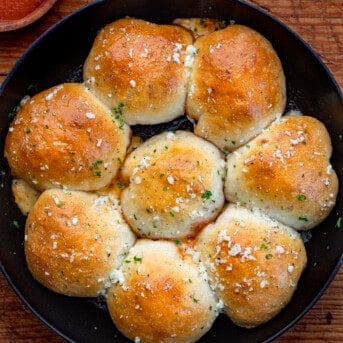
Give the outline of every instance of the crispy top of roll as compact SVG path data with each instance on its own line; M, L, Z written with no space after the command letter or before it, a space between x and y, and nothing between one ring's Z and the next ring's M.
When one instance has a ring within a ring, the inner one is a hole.
M48 288L56 292L70 296L89 297L95 297L110 285L111 272L122 263L125 254L135 241L135 237L123 219L116 199L112 197L98 196L94 194L78 191L66 191L54 189L43 192L28 215L25 230L25 253L28 266L34 278Z
M198 38L194 44L198 52L195 57L195 61L190 78L186 108L189 116L198 121L195 131L196 134L214 143L222 150L231 151L242 145L262 131L270 122L283 113L286 101L285 78L279 58L271 45L262 35L247 27L239 25L231 25L223 29Z
M141 20L130 18L124 18L109 24L98 33L84 67L84 79L91 90L106 104L113 109L123 105L123 118L129 124L154 124L169 121L183 114L185 104L187 80L187 68L186 57L187 53L192 54L191 48L187 50L187 46L192 44L193 38L190 32L176 25L160 25Z
M109 289L107 302L110 314L117 328L130 339L144 343L157 342L194 342L207 332L212 325L217 315L216 302L214 295L198 267L191 258L182 254L175 243L166 241L138 240L135 246L131 249L118 273L118 282Z
M99 189L109 184L117 173L120 163L124 159L129 142L130 128L121 120L117 120L103 104L81 84L67 83L43 91L29 99L23 105L12 122L6 139L5 154L14 177L23 179L34 187L40 190L62 187L86 191Z
M305 248L300 235L292 229L270 219L258 211L252 212L244 208L231 204L218 218L215 223L207 226L198 236L196 242L196 248L201 254L201 259L206 265L219 298L224 304L225 313L238 325L249 328L259 325L271 319L290 301L307 260Z
M225 195L228 200L243 203L250 208L257 207L266 211L268 215L296 229L309 229L314 227L326 218L334 206L338 190L338 181L337 176L329 161L332 151L330 137L324 125L315 118L306 116L285 116L272 125L260 135L246 145L227 157L227 177L225 185Z
M215 218L222 207L224 202L223 190L224 162L219 150L213 145L190 132L182 131L166 132L151 138L142 144L127 157L123 166L122 175L124 182L128 187L123 191L121 199L125 218L139 236L151 238L180 238L195 235L200 228Z

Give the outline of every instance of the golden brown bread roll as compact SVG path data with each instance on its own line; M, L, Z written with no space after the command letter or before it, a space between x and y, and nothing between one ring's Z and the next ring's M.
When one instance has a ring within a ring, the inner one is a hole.
M184 29L175 25L158 25L146 21L130 18L124 18L109 24L101 30L95 40L84 66L84 79L91 90L106 104L112 108L121 109L125 121L129 124L155 124L169 121L183 114L184 110L188 77L188 69L186 61L187 53L193 56L192 43L193 39L191 33Z
M118 282L108 290L107 303L110 314L117 328L127 337L136 342L146 343L159 342L173 342L178 343L195 342L210 329L218 313L216 300L210 286L204 278L198 265L194 263L191 257L182 253L175 243L166 241L155 241L143 239L138 241L131 249L117 275Z
M5 154L14 177L23 179L34 187L40 190L62 187L87 191L95 190L108 185L116 174L124 157L129 143L130 129L122 120L118 121L100 101L82 85L74 83L69 84L65 83L41 92L30 99L23 105L12 122L6 139Z
M94 194L78 191L65 191L57 189L52 189L43 192L28 215L25 230L25 253L28 266L34 278L48 288L54 291L65 295L83 297L95 297L110 285L114 269L119 267L127 251L135 243L135 237L123 219L116 198L105 196L100 197Z
M132 228L139 236L151 238L180 238L195 235L199 229L215 218L224 204L223 188L224 168L225 163L220 152L215 146L190 132L182 131L165 132L149 139L129 154L124 163L121 176L128 187L124 189L121 198L124 216Z
M256 207L264 210L270 216L295 229L309 229L314 227L324 220L329 214L335 203L338 190L338 181L337 176L329 161L332 151L330 137L324 125L316 119L308 116L284 116L248 144L228 156L227 161L227 177L225 183L225 194L228 201L239 202L250 208Z
M198 121L195 130L196 134L214 143L222 150L231 151L242 145L258 134L271 122L284 111L286 100L285 79L280 61L272 46L262 35L247 27L239 25L231 25L226 28L198 38L193 45L198 49L190 78L186 108L188 115Z
M14 179L12 182L12 192L14 196L15 201L21 211L23 215L27 216L37 200L40 194L41 193L32 187L25 181L21 179Z
M201 36L206 35L213 32L224 28L227 26L227 22L225 20L221 20L210 18L178 18L173 21L174 24L179 25L191 31L195 39Z
M238 325L248 328L255 327L271 319L290 301L307 260L305 248L299 234L294 230L268 218L257 211L252 212L242 207L230 204L226 209L217 219L215 223L207 226L198 236L196 240L196 248L201 254L201 259L205 264L219 299L223 301L225 313Z

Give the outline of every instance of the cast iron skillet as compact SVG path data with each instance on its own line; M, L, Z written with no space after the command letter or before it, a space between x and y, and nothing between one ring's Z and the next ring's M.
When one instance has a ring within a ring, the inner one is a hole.
M129 342L114 327L102 300L70 298L53 293L33 280L26 266L23 250L23 231L25 219L20 213L13 200L10 189L11 179L7 163L3 157L4 142L10 122L9 114L24 95L30 95L62 82L81 80L82 65L90 49L97 30L107 23L127 15L160 23L169 22L178 17L212 17L248 25L261 33L271 41L281 60L287 77L288 101L288 109L299 109L305 114L316 117L325 124L331 135L334 151L331 162L340 179L340 190L336 206L327 220L311 232L313 236L306 245L308 256L308 265L290 304L277 316L269 322L255 329L249 330L237 327L224 315L219 317L210 331L202 338L200 342L252 342L271 341L291 327L315 303L332 280L341 265L343 244L343 228L337 228L338 218L343 216L343 197L342 193L343 181L343 104L341 92L327 69L319 59L303 41L282 24L257 8L239 1L219 0L168 0L164 1L144 0L106 0L96 2L64 19L35 42L18 62L3 84L0 90L0 200L0 226L1 230L0 249L0 266L4 274L21 299L41 321L66 340L72 342ZM145 137L165 129L168 125L147 128L135 127L134 129ZM190 128L182 118L177 127Z

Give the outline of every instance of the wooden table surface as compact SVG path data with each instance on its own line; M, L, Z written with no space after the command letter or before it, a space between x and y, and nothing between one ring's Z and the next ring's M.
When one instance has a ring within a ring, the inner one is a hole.
M343 0L322 1L302 0L258 0L250 2L261 7L288 25L313 47L332 72L342 90L343 87ZM343 270L342 268L326 292L313 308L290 330L277 340L277 342L296 342L300 341L317 342L343 342ZM20 301L0 273L0 342L28 342L39 343L48 342L53 343L62 342L62 340L42 325ZM50 12L37 22L26 28L15 32L7 33L0 33L0 85L16 61L34 40L40 36L46 29L71 12L93 1L90 0L59 0Z

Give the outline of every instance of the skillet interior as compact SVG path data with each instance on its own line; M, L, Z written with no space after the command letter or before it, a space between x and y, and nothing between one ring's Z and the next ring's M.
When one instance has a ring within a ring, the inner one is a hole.
M30 95L64 81L80 81L82 66L98 29L113 20L128 15L160 23L170 22L177 17L211 17L227 20L234 20L238 23L248 25L261 33L272 42L282 62L287 79L288 99L288 109L299 109L305 114L316 117L325 124L331 136L334 150L331 162L340 180L340 189L336 206L327 220L311 232L313 236L306 245L308 256L308 265L290 304L276 317L266 324L252 330L242 329L231 323L225 315L217 319L212 329L199 342L227 342L229 338L236 342L258 342L271 340L286 330L310 308L326 288L339 268L342 256L343 239L342 230L336 227L337 219L342 216L343 152L343 107L342 94L326 68L305 43L276 20L252 6L237 1L169 0L165 1L141 0L106 0L94 3L70 16L58 24L41 37L25 54L18 62L0 89L0 147L3 152L5 138L10 122L8 115L24 95ZM26 266L23 250L23 231L25 219L20 213L13 201L10 188L11 179L8 166L1 152L0 163L0 226L1 230L0 249L0 264L2 270L22 300L42 321L68 341L97 342L130 342L115 329L103 303L97 300L70 298L53 293L33 280ZM149 136L165 128L164 126L146 128L136 127L142 135ZM16 221L21 225L19 230L12 222Z

